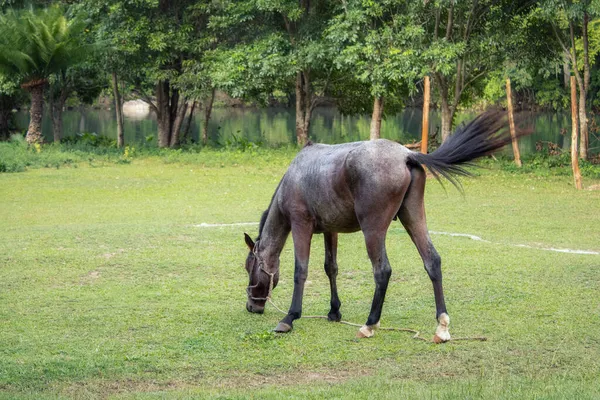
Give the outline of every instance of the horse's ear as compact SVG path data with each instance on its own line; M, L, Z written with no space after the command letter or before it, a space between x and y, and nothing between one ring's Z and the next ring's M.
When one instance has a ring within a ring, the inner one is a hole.
M247 233L244 233L245 241L245 242L251 252L254 248L255 244L251 238Z

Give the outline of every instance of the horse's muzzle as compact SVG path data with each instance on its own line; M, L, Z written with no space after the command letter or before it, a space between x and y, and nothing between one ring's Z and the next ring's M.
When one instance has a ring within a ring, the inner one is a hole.
M264 305L260 306L256 304L249 301L246 304L246 308L248 312L262 314L264 311Z

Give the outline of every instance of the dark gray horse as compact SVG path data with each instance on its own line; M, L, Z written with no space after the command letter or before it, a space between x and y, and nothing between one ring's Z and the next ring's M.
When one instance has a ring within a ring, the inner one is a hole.
M437 343L449 340L449 317L445 305L442 284L441 260L430 239L425 219L424 194L426 176L424 164L436 178L445 177L458 187L455 175L470 175L462 166L481 156L488 155L510 143L511 138L504 128L507 124L503 112L489 112L481 115L465 126L460 127L444 144L431 154L416 153L397 143L387 140L378 140L335 145L309 144L303 148L292 162L273 195L269 208L263 214L256 243L245 233L245 241L250 250L245 266L249 276L247 311L262 314L266 302L279 279L280 254L291 231L295 254L294 292L289 312L275 328L276 333L292 331L293 321L301 317L304 285L307 278L310 247L313 234L323 233L325 244L325 271L330 280L331 294L329 321L341 320L340 304L336 286L337 267L336 258L338 234L362 230L373 269L375 282L375 291L370 313L365 325L358 332L358 337L371 337L378 326L391 269L386 252L385 241L388 228L393 219L399 218L418 250L433 285L438 325L434 338Z

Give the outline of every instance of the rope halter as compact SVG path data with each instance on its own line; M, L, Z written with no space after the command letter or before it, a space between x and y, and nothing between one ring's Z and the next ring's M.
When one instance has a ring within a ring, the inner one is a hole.
M248 298L254 301L268 301L271 299L272 289L273 291L274 279L275 273L268 272L264 267L264 263L258 256L256 252L256 245L255 248L252 252L254 256L258 262L259 270L263 272L269 276L269 282L268 293L266 297L256 297L252 296L251 291L252 288L257 288L258 284L250 286L250 284L246 289Z

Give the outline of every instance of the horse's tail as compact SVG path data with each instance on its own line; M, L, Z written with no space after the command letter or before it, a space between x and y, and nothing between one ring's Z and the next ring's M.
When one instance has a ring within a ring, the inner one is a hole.
M414 152L409 153L407 162L426 166L439 182L442 175L461 191L460 183L455 176L472 176L471 172L463 166L472 165L471 161L493 153L511 142L512 138L510 132L506 129L508 125L505 112L499 111L489 111L480 115L467 124L461 126L436 150L430 154L425 154ZM531 131L517 130L516 134L517 138L531 133Z

